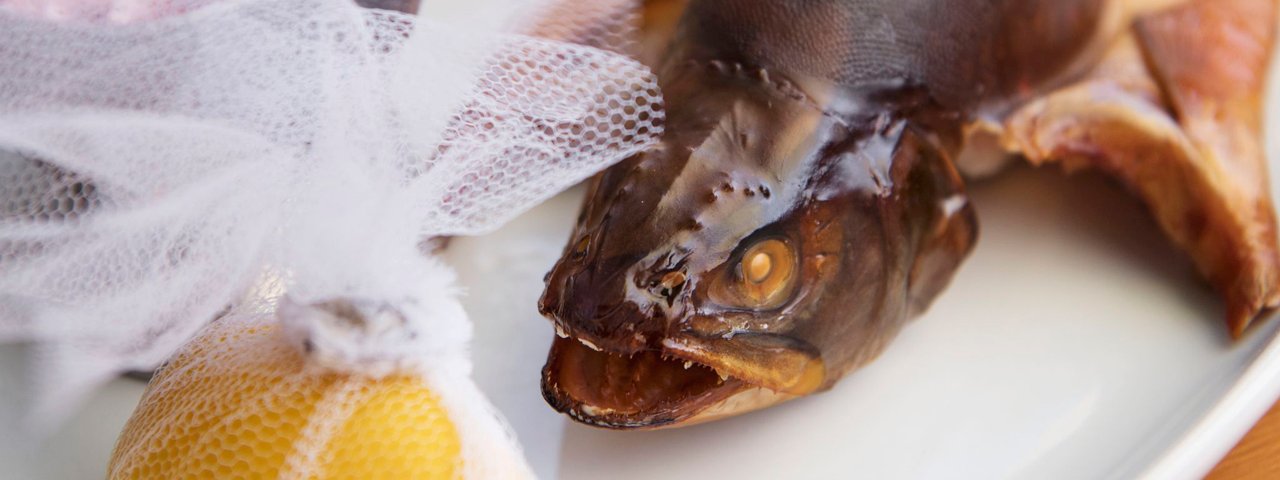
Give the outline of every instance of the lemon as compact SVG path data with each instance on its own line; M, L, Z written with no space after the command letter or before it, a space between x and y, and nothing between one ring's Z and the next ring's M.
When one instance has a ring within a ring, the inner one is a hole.
M374 378L309 368L301 350L283 339L276 326L224 319L209 327L157 372L117 442L109 467L110 478L146 479L157 478L457 478L462 474L461 448L458 432L438 397L420 377L405 375Z

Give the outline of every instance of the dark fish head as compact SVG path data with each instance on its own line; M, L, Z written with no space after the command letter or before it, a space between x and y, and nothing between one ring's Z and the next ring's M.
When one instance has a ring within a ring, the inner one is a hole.
M543 372L543 392L550 405L584 423L613 428L647 428L694 423L747 411L827 388L848 369L876 355L901 324L910 306L909 280L919 252L918 227L903 218L909 203L901 195L926 188L929 196L958 194L928 185L894 185L898 182L928 183L918 178L942 151L935 140L908 133L908 122L868 99L819 84L804 87L762 71L714 62L693 66L663 87L669 104L664 144L612 167L593 180L578 222L562 258L548 275L539 310L554 322L558 334ZM951 210L920 219L934 229L940 215L972 218L961 195ZM945 170L940 181L955 182L954 171Z

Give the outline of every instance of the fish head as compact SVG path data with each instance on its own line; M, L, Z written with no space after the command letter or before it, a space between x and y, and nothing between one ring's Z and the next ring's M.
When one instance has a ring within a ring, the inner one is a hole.
M619 163L592 179L581 214L562 257L548 274L538 309L554 323L557 334L543 372L543 395L552 406L583 423L610 428L653 428L690 424L741 413L825 389L852 366L876 355L906 315L914 241L894 242L906 232L892 183L910 172L894 171L897 157L937 153L936 145L905 134L906 123L865 105L865 99L822 102L845 107L843 114L819 107L811 94L797 95L762 75L668 85L664 88L669 102L667 132L660 146ZM905 141L920 143L909 148L896 148Z

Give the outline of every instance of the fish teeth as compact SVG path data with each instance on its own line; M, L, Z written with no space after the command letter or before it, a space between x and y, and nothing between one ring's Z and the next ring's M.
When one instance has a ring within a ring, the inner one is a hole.
M688 369L692 367L693 362L689 361L685 361L687 362L684 362L684 369Z
M603 350L596 345L589 341L581 338L577 339L584 345L593 350L599 352Z
M561 338L568 338L568 334L562 326L557 323L554 326L556 335Z

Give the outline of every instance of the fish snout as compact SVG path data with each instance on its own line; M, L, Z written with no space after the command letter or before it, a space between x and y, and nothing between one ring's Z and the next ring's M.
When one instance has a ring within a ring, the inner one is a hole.
M602 275L591 269L577 269L571 272L560 271L559 267L548 276L546 288L539 302L539 312L555 324L557 335L576 338L594 349L624 354L631 354L656 347L661 340L659 333L665 330L666 321L650 306L648 289L642 299L630 292L624 275ZM672 277L667 283L667 287L655 286L658 291L668 287L667 293L679 288Z
M594 316L598 303L598 297L590 288L595 284L592 271L564 264L563 260L547 274L544 291L538 302L539 313L554 323L558 334L563 337L568 330L580 330L585 322Z

